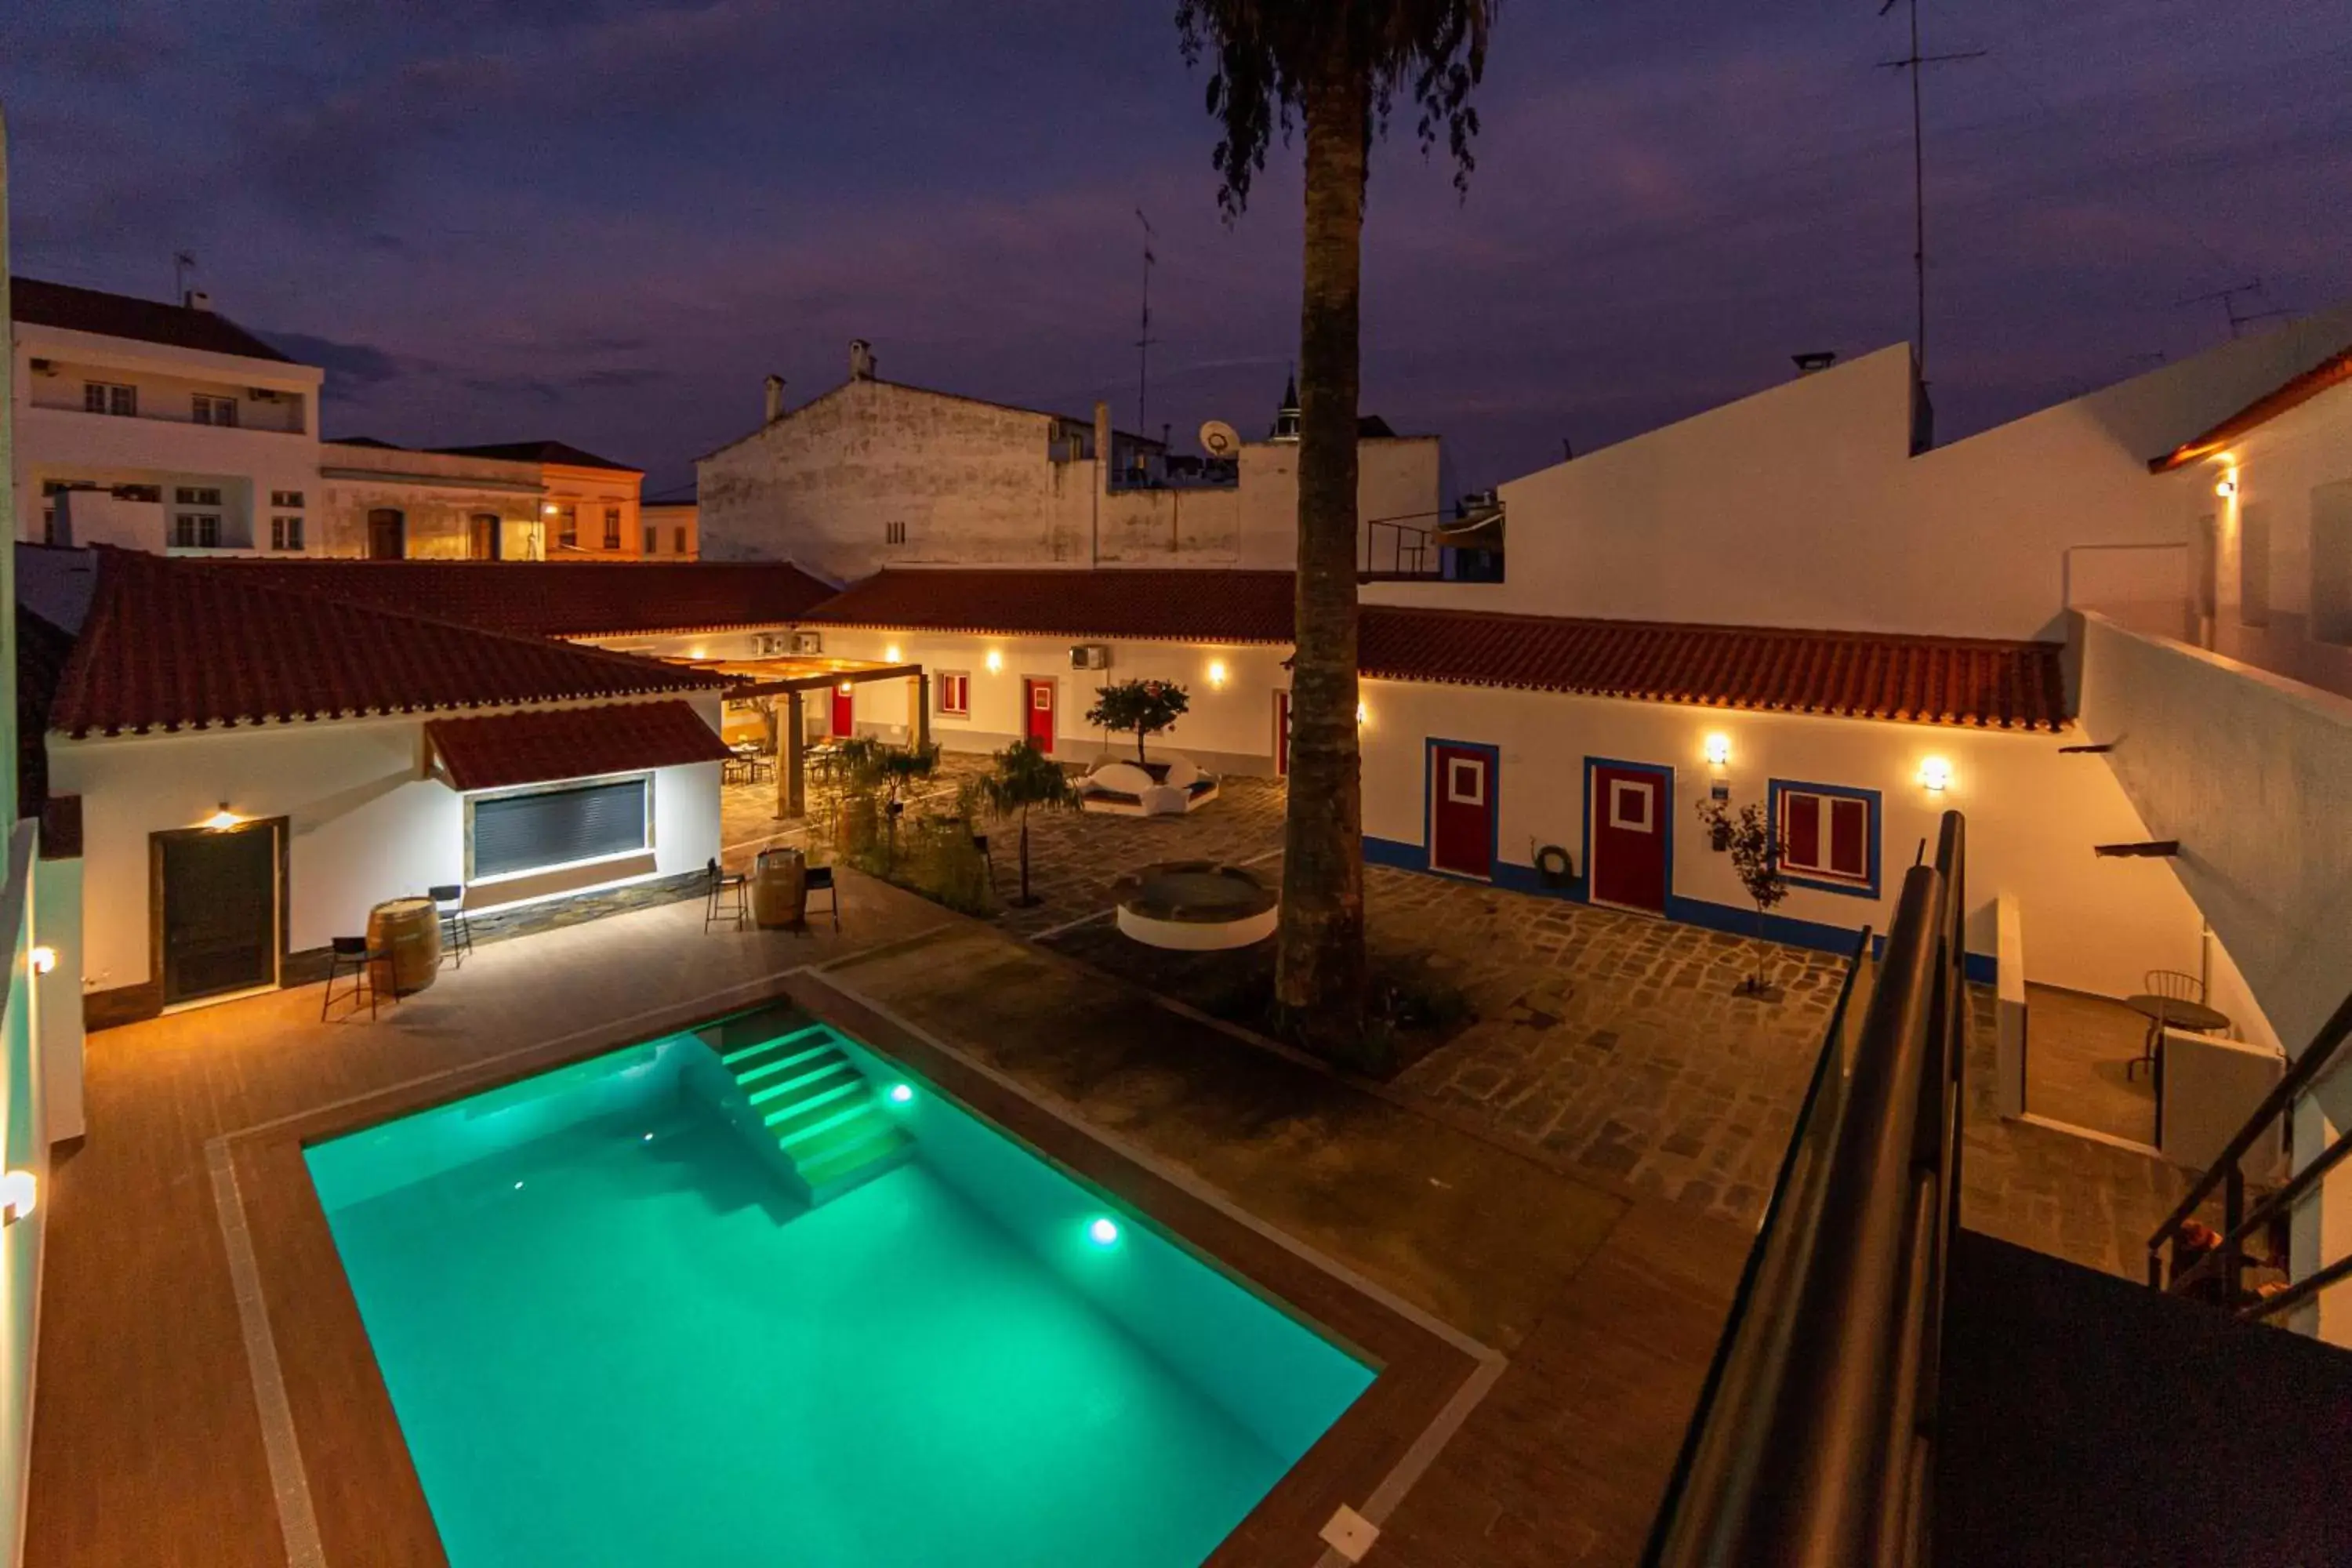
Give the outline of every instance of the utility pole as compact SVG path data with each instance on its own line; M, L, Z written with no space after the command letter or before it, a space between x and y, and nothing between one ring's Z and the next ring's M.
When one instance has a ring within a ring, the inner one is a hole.
M1986 50L1926 55L1921 54L1917 0L1908 0L1909 51L1906 57L1879 62L1881 68L1909 71L1913 118L1915 208L1916 337L1914 345L1922 385L1927 380L1927 249L1925 241L1922 68L1926 64L1956 62L1984 57ZM1878 14L1882 17L1891 10L1897 0L1884 0Z
M178 249L173 256L174 289L173 300L175 304L185 303L187 296L187 279L198 263L193 252Z
M1139 410L1137 430L1139 437L1148 431L1148 351L1155 342L1150 333L1150 281L1152 268L1156 261L1153 247L1156 236L1139 205L1134 212L1144 233L1142 298L1139 335L1136 345L1139 351ZM1103 454L1103 460L1108 461L1108 454Z

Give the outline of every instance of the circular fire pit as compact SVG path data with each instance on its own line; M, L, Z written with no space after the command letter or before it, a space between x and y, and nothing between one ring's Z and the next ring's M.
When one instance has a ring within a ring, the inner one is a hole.
M1113 888L1118 929L1130 939L1165 950L1212 951L1243 947L1264 939L1275 931L1278 893L1248 869L1206 860L1156 863L1121 879Z

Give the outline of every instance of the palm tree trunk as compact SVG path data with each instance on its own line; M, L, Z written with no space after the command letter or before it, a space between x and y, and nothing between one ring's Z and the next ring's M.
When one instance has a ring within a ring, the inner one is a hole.
M1357 453L1360 243L1369 135L1366 79L1349 63L1344 27L1334 27L1330 55L1306 103L1304 278L1299 382L1301 413L1290 766L1276 975L1276 1000L1298 1021L1310 1043L1329 1054L1349 1058L1361 1043L1365 976L1360 774L1358 724Z

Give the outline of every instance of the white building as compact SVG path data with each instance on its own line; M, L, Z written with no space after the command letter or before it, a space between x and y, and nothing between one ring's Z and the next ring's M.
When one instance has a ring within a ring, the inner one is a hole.
M11 288L12 381L16 409L16 537L36 542L111 544L151 551L302 549L317 483L319 401L324 372L293 362L212 310L201 293L178 306L19 278Z
M1105 404L1088 420L946 394L878 379L870 349L853 343L850 380L807 404L786 410L781 383L771 380L767 421L757 430L700 459L697 477L703 554L707 559L789 560L845 582L888 565L1199 566L1288 569L1295 560L1297 488L1295 411L1282 410L1267 439L1244 441L1229 428L1209 433L1228 452L1202 460L1171 456L1160 441L1114 430ZM1400 539L1433 525L1441 504L1437 438L1396 437L1370 419L1360 446L1359 517L1364 551L1386 570L1396 561Z

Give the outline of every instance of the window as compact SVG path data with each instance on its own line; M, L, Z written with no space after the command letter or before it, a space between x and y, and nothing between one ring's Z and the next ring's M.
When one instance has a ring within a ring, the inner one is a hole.
M682 555L688 553L688 531L685 526L679 525L673 529L673 552Z
M278 551L301 551L304 547L302 516L295 515L274 515L271 521L271 549Z
M216 507L221 504L221 491L217 489L180 487L175 489L175 500L178 505L184 506Z
M562 505L555 508L559 546L567 549L576 549L578 545L577 509L573 506Z
M1790 879L1835 890L1874 894L1877 891L1878 795L1871 792L1823 785L1784 784L1775 781L1771 786L1783 870Z
M221 518L218 513L180 513L173 517L172 543L178 548L216 548L220 545Z
M193 417L195 424L235 428L238 422L238 407L235 398L197 394L193 397Z
M479 799L471 803L471 877L488 878L635 852L647 848L651 779L636 778Z
M137 388L125 384L92 382L85 384L85 411L123 416L137 416Z
M968 673L941 671L936 675L939 710L943 716L970 717Z
M903 521L886 521L886 546L901 546L906 544L908 541L907 529L908 525Z
M607 550L619 550L622 546L622 510L617 507L605 507L604 514L604 548Z
M136 484L114 485L111 493L116 499L158 505L162 500L162 488L157 485Z
M274 508L289 510L299 510L305 506L304 492L298 490L272 490L269 504Z

